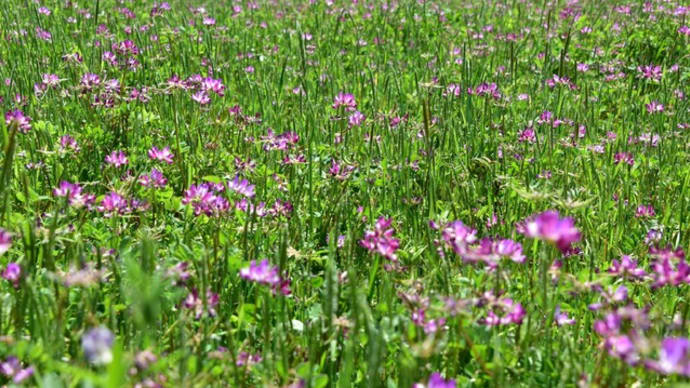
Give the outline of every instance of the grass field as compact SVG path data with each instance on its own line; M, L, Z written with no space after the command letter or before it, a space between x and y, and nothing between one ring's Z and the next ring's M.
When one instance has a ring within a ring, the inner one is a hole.
M690 6L682 0L623 1L579 0L261 0L155 1L133 0L3 0L0 13L0 225L0 385L56 387L417 387L619 387L690 386L690 263L684 253L690 243Z

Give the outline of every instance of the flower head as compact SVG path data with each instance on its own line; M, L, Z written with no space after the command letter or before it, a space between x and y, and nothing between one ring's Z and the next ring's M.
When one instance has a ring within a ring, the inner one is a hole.
M82 348L87 360L94 365L102 365L109 364L112 360L112 353L111 349L114 341L114 334L108 329L101 326L90 330L82 336Z
M174 154L171 153L170 148L166 146L162 149L158 149L158 148L154 146L148 151L148 155L150 159L155 160L162 161L168 164L172 164L173 162Z
M21 268L18 263L13 262L9 262L6 267L2 273L2 278L12 283L15 288L18 287L21 274Z
M518 230L528 237L540 239L554 243L561 252L567 252L573 243L579 241L581 237L580 231L575 226L574 219L568 217L562 218L556 210L549 210L526 219L524 223Z
M126 155L123 151L119 150L120 151L114 151L107 155L105 159L106 163L110 164L117 168L118 167L125 165L129 163L128 159Z
M433 372L429 378L427 384L419 383L414 384L412 388L456 388L456 380L452 379L445 380L438 372Z
M1 255L8 251L12 244L11 240L11 234L5 230L1 228L0 229L0 255Z
M27 133L31 128L30 121L31 123L31 118L25 115L22 111L18 110L14 110L6 113L5 116L5 124L9 126L15 126L20 132Z

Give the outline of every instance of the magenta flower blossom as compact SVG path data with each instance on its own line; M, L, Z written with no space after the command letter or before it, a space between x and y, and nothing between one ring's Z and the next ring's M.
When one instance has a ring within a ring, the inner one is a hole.
M158 188L164 188L167 183L167 178L158 170L154 168L149 175L141 175L138 180L139 184L145 187Z
M18 287L21 274L21 268L18 263L11 262L7 264L5 269L2 273L2 278L12 283L15 288Z
M284 295L289 295L291 292L289 288L290 283L289 279L282 277L277 266L271 266L266 258L258 264L253 259L250 263L249 267L242 268L240 271L240 275L243 279L265 285L270 286L274 292L279 291Z
M210 98L206 92L204 91L198 91L192 95L192 100L193 100L201 105L206 105L210 103Z
M212 92L221 97L224 96L225 87L221 79L214 79L210 77L206 77L201 82L201 89L207 93Z
M5 230L1 228L0 229L0 255L1 255L8 251L12 244L12 241L11 234Z
M90 330L82 336L82 346L86 359L91 363L95 365L102 365L109 364L112 360L112 346L115 338L112 332L108 329L104 327L97 327Z
M238 175L232 180L227 182L227 186L230 190L238 193L248 198L254 197L255 193L255 185L250 184L250 182L245 179L240 180Z
M25 115L22 111L18 110L14 110L5 113L5 124L10 127L15 126L20 132L27 133L31 128L31 118Z
M646 109L648 113L652 114L656 113L660 113L664 111L664 107L662 104L655 100L654 100L649 103L650 104L645 104Z
M360 245L371 252L375 252L393 262L397 262L397 256L396 252L399 247L399 240L393 237L394 230L391 226L394 219L390 218L380 217L375 224L374 230L367 230L364 235L363 239L359 241Z
M565 312L562 312L560 306L557 306L554 313L554 320L557 326L569 325L573 325L576 322L574 318L570 318Z
M64 197L68 199L68 205L78 207L85 206L90 206L95 200L95 196L91 194L86 193L82 193L82 188L79 184L73 183L66 181L62 181L58 187L53 190L53 195L57 197Z
M655 211L652 205L639 205L636 210L635 217L640 218L640 217L644 218L651 217L655 216Z
M72 136L68 135L64 135L60 137L60 151L64 152L67 150L71 150L77 153L81 150L77 142Z
M647 368L665 375L677 374L685 376L690 376L690 341L685 338L670 337L663 340L659 351L659 360L648 360L644 363Z
M249 267L243 268L240 271L240 276L245 279L251 281L261 284L273 286L280 282L280 277L278 267L272 266L269 263L267 259L263 259L258 265L254 259L250 263Z
M579 241L581 237L580 231L575 226L575 220L569 217L561 218L558 212L554 210L549 210L531 217L524 221L524 226L521 226L518 231L528 237L540 239L554 243L560 251L564 253L569 251L571 244Z
M172 164L173 162L174 154L172 154L169 147L167 146L162 149L158 149L158 148L154 146L148 151L148 155L151 160L155 160L162 161L168 164Z
M661 287L666 285L677 286L681 284L690 284L690 266L685 260L685 255L681 248L674 251L669 247L662 249L651 247L648 254L655 259L651 264L652 274L654 281L651 287L656 288Z
M521 324L526 314L526 312L521 304L509 298L503 298L492 301L489 305L489 308L486 317L480 319L479 323L489 326L493 326L513 324Z
M612 262L611 266L607 272L615 276L620 276L626 278L642 279L646 276L646 272L642 268L638 267L637 261L633 260L629 255L623 255L620 261L615 259Z
M657 65L653 65L649 64L651 65L639 66L637 68L639 74L638 77L647 79L655 81L660 81L662 77L662 67Z
M492 83L490 84L486 83L482 83L473 89L468 87L467 93L470 95L476 95L482 97L491 97L496 100L501 99L502 95L496 83Z
M96 74L90 73L86 73L81 77L80 81L80 85L83 91L90 91L101 84L101 77Z
M357 111L356 111L351 115L350 115L348 119L348 123L350 127L359 126L365 121L366 117L361 112Z
M453 379L446 380L437 372L433 372L429 378L427 384L419 383L414 384L411 388L456 388L456 381Z
M0 373L1 373L8 378L12 379L12 382L16 384L20 384L32 376L34 372L34 368L30 366L26 368L22 368L20 361L14 356L10 356L1 363L0 364Z
M129 40L126 40L121 42L112 44L111 49L121 56L135 56L139 54L139 49L133 41Z
M225 213L230 207L230 202L220 194L225 188L225 186L221 184L203 183L198 185L191 185L185 192L182 201L183 204L191 204L194 210L194 214L198 216L202 214L209 216L218 216L223 213Z
M483 238L477 248L472 247L462 255L463 259L470 262L481 261L493 268L496 267L502 258L507 258L516 263L522 263L525 261L525 257L522 253L522 248L521 244L509 239L493 240L489 238Z
M203 300L198 296L198 291L193 287L183 302L183 307L194 311L195 319L199 319L203 316L204 312L204 304ZM215 308L219 302L219 295L208 290L207 289L206 296L206 312L208 317L216 317L216 312Z
M126 155L123 151L119 150L120 151L114 151L108 155L106 156L105 161L106 163L111 165L117 168L121 166L126 165L129 163L128 159Z
M454 221L446 225L446 226L442 231L442 237L446 244L458 255L464 258L469 251L469 245L475 242L477 238L475 230L466 226L460 221Z
M111 192L106 194L98 208L99 211L105 213L104 217L108 218L115 214L125 214L128 210L128 204L127 200L116 192Z
M619 152L614 155L614 163L617 164L621 163L625 163L631 166L635 165L634 164L634 158L632 154L633 153L625 152Z
M340 107L344 107L345 110L349 112L353 112L356 110L357 104L353 95L348 93L339 92L335 97L333 103L332 108L336 110L340 108Z

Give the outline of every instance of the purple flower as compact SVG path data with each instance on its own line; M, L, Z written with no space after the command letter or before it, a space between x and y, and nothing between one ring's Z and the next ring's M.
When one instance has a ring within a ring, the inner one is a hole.
M617 164L622 163L620 162L625 163L631 166L635 165L634 164L634 158L632 154L633 153L625 152L619 152L614 155L614 163Z
M162 188L166 186L167 182L167 178L158 170L154 168L149 175L141 175L138 180L141 185L145 187Z
M669 247L662 249L651 247L649 251L650 255L656 259L651 263L652 275L654 279L653 288L661 287L666 285L677 286L681 284L690 284L690 267L685 260L685 255L682 249L673 250Z
M633 260L629 255L623 255L620 261L615 259L612 262L611 266L608 270L609 273L615 276L627 277L641 279L646 276L646 272L642 268L638 267L637 261Z
M11 234L5 230L1 228L0 229L0 255L1 255L8 251L12 244Z
M210 77L206 77L201 82L201 88L204 92L208 93L209 92L213 92L220 97L224 96L225 87L221 79L214 79Z
M105 213L105 217L109 217L115 214L122 214L126 213L128 206L127 200L117 193L115 192L110 192L102 200L98 210Z
M20 132L27 133L31 128L30 121L31 123L31 118L25 115L22 111L18 110L14 110L12 111L6 112L5 117L5 121L6 125L11 126L16 126Z
M148 152L149 159L162 161L168 164L172 164L173 160L174 154L171 153L170 148L166 146L162 149L158 149L158 148L154 146Z
M332 108L336 110L343 106L346 111L352 112L356 110L357 104L353 95L348 93L339 92L335 97L333 103Z
M659 353L659 360L649 360L645 361L645 366L649 369L656 371L665 375L678 374L686 376L690 376L690 360L688 351L690 347L690 341L685 338L677 338L672 337L663 339Z
M15 288L18 287L21 274L21 267L16 262L11 262L7 264L5 269L2 273L2 277L6 280L11 282Z
M418 383L414 384L412 388L456 388L456 381L453 379L446 380L437 372L433 372L430 376L428 381L426 385L422 383Z
M183 200L182 201L183 204L191 204L194 210L195 215L200 216L198 215L204 214L208 216L218 216L227 211L230 207L230 203L223 196L219 195L225 188L225 186L221 184L203 183L198 185L192 185L185 191Z
M91 194L82 194L82 188L79 184L73 183L66 181L62 181L58 187L53 190L53 195L57 197L64 197L68 199L69 205L78 207L86 205L91 205L96 198Z
M280 275L278 267L270 265L267 259L263 259L258 265L255 260L251 260L249 267L242 268L240 271L240 276L244 279L264 285L270 286L274 292L279 291L284 295L289 295L291 292L289 288L290 283L289 279L284 278Z
M193 100L201 105L206 105L210 103L210 98L206 92L204 91L198 91L192 95L192 100Z
M238 175L232 181L228 181L227 184L228 189L236 192L246 197L251 198L256 194L254 190L255 186L251 184L245 179L240 180Z
M105 157L105 162L113 166L117 168L121 166L126 165L129 163L128 159L126 155L123 151L119 150L120 151L114 151Z
M13 356L9 356L4 362L0 363L0 373L9 378L12 378L12 381L16 384L20 384L33 375L35 369L31 366L23 369L22 368L21 364L17 358Z
M60 137L60 150L64 152L65 150L70 149L74 151L75 152L79 152L80 148L77 142L72 136L68 135L64 135Z
M375 224L374 230L369 230L365 231L364 238L359 242L361 246L365 248L371 252L375 252L393 262L397 262L397 256L396 252L399 247L399 240L393 237L395 230L391 227L393 220L390 218L380 217Z
M570 248L572 243L579 241L581 237L580 231L575 226L574 219L569 217L561 218L558 212L554 210L549 210L526 219L523 227L521 227L519 231L528 237L541 239L555 244L561 252L567 252Z
M102 326L92 329L82 336L82 346L86 359L91 363L95 365L102 365L109 364L112 360L112 353L111 349L114 341L114 334L108 329Z
M559 326L567 325L571 325L575 324L575 319L573 318L569 318L567 314L564 312L562 312L560 306L557 306L554 313L554 319L555 323Z
M356 111L351 115L350 115L348 119L348 123L350 127L359 126L364 122L366 118L361 112L357 111Z
M642 217L646 218L647 217L651 217L655 216L655 211L652 205L639 205L636 210L636 212L635 217L639 218Z
M446 226L442 231L442 237L446 244L459 256L463 257L469 252L469 245L476 241L476 230L466 226L461 221L457 220L446 225Z
M278 267L272 266L269 263L267 259L263 259L258 265L255 260L250 261L250 266L240 270L240 276L245 279L251 281L256 282L260 284L273 286L280 282L280 277Z
M204 312L204 303L198 295L198 291L194 288L192 288L183 303L183 306L188 309L193 310L195 314L195 319L200 319ZM207 289L206 296L207 317L216 317L216 312L215 308L219 301L219 297L217 293L214 293Z
M648 113L652 114L656 113L660 113L664 111L664 106L660 103L658 101L654 100L649 103L650 104L645 104L646 109Z

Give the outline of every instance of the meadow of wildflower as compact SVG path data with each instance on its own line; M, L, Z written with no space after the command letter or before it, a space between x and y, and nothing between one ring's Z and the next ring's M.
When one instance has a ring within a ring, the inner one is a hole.
M0 385L51 387L398 387L413 388L500 387L621 387L690 386L690 262L684 252L690 245L690 7L682 0L140 0L3 0L0 6L0 236Z

